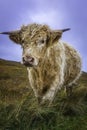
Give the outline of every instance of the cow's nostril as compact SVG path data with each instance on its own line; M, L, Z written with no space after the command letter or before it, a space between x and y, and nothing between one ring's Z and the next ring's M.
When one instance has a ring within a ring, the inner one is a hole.
M34 60L33 56L32 58L31 56L30 61L33 62Z
M25 58L23 57L22 56L22 61L25 62Z
M27 56L27 60L30 62L33 62L34 60L34 58L29 56Z

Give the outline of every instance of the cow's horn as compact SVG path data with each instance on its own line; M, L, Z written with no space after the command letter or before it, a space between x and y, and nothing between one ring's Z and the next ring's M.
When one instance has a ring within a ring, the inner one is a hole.
M11 35L9 34L14 34L19 32L19 30L15 31L11 31L7 32L0 32L0 34Z
M60 30L63 32L71 30L69 29L71 28L68 28Z
M0 34L10 35L12 32L0 32Z

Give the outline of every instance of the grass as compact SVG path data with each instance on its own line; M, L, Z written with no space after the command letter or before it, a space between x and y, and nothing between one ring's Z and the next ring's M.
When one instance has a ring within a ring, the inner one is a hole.
M77 85L74 89L73 91L73 95L71 97L67 97L65 91L61 90L56 96L52 105L49 107L47 103L43 105L38 105L37 99L35 98L31 88L28 87L28 83L27 74L26 68L19 63L10 61L0 60L0 130L87 130L87 73L84 72L79 80Z

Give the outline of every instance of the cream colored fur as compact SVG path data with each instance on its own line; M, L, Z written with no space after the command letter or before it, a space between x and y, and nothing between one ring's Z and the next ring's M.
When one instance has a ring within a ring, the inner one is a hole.
M38 97L42 98L42 102L46 100L50 100L51 103L54 98L54 97L58 90L59 90L64 86L69 86L76 82L79 77L81 73L81 60L77 51L76 51L69 45L60 41L58 43L50 47L49 48L46 53L44 59L44 61L40 67L32 68L28 68L28 75L31 86L33 89L36 97ZM49 85L48 86L48 89L46 93L43 95L43 93L41 94L42 89L43 91L44 85L45 84ZM64 52L68 50L65 50L68 48L70 52L70 55L69 52L67 54ZM53 52L53 59L51 56L52 50ZM43 71L46 71L47 73L47 75L44 74ZM48 80L44 80L44 77L48 78ZM48 59L50 63L45 62L47 61ZM35 77L34 79L35 75L37 75L36 78ZM44 65L45 63L45 67L44 69ZM49 64L53 64L52 66ZM53 75L53 79L51 78ZM47 76L48 74L49 76L49 77ZM70 59L71 57L71 61ZM75 63L74 61L75 59ZM68 64L67 62L68 60ZM67 45L67 48L66 47ZM35 74L36 73L38 74ZM35 87L36 86L38 87Z
M28 72L28 76L30 84L30 85L32 88L36 97L42 102L48 100L51 102L52 102L54 98L56 93L63 87L67 86L69 87L74 83L75 83L80 76L81 72L81 59L78 52L72 47L66 43L63 42L59 40L61 38L62 32L63 31L57 30L52 30L46 25L34 24L30 24L32 25L24 26L20 29L22 30L17 31L13 34L9 36L11 40L21 45L23 49L23 57L24 57L26 61L28 59L26 58L30 56L34 58L34 60L32 64L32 67L27 67Z

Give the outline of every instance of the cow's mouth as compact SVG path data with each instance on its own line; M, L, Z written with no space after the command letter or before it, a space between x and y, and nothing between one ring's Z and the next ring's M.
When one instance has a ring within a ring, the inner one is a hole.
M33 64L29 62L23 62L23 66L24 65L27 67L33 67Z

